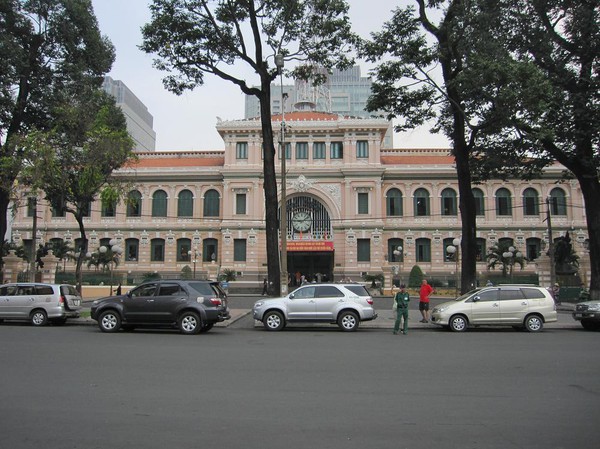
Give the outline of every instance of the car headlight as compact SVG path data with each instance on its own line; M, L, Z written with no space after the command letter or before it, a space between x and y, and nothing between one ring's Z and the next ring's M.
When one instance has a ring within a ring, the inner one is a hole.
M264 305L264 302L260 301L258 303L257 301L254 305L254 308L258 308Z
M600 311L600 303L596 303L588 306L588 310L593 311Z
M97 306L99 302L98 300L94 300L92 303L92 306Z
M434 313L438 312L436 313L441 313L445 311L446 309L447 311L447 307L436 307L436 309L435 307L433 311Z

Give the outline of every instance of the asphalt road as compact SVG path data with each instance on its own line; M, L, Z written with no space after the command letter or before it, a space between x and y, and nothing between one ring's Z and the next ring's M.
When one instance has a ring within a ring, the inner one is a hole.
M438 329L422 329L405 336L394 336L386 329L363 329L350 335L335 328L293 328L275 334L241 324L196 336L185 336L171 330L101 333L94 325L34 328L24 324L6 323L0 326L0 447L9 449L132 448L357 448L576 448L593 447L600 418L600 359L597 348L599 334L578 329L547 329L538 335L506 329L476 329L459 335Z

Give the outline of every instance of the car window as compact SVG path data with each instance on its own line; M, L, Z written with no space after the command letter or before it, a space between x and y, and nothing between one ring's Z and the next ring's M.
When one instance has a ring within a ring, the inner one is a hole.
M316 289L315 297L344 297L344 293L342 292L337 288L333 286L317 286Z
M180 294L181 290L179 285L177 284L161 284L160 286L158 295L161 296L176 296Z
M369 292L366 289L363 285L345 285L345 287L353 293L359 296L370 296Z
M523 294L520 289L501 289L500 292L500 299L503 300L514 300L523 299L525 298Z
M32 286L19 286L16 294L17 295L21 296L22 295L33 295L34 291L34 287Z
M143 297L154 296L157 288L157 284L144 284L131 291L131 296L134 297Z
M308 287L300 288L294 291L293 294L295 298L314 298L315 296L315 287L311 286L312 287Z
M226 293L223 289L219 284L213 284L215 283L211 284L212 289L215 291L216 295L220 297L224 297L228 295Z
M12 296L16 294L17 290L17 286L13 285L8 285L10 286L4 286L0 288L0 296Z
M68 285L61 285L60 288L61 294L67 296L67 295L72 296L79 296L79 294L75 288L74 286Z
M36 285L35 288L35 294L38 295L53 295L54 293L52 286L46 285Z
M532 299L545 298L545 296L543 292L536 288L522 288L521 290L524 295L526 299Z
M487 290L483 291L478 294L480 301L494 301L498 300L498 292L497 288L492 290Z
M204 282L192 282L188 285L201 295L206 296L211 296L215 294L215 293L210 283Z

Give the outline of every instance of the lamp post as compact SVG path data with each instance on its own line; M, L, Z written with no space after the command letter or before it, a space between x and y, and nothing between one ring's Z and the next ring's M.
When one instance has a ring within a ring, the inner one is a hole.
M459 264L460 258L460 248L461 240L458 238L454 238L451 245L447 246L447 252L453 255L455 262L455 278L456 276L455 285L455 293L458 297L458 293L460 280Z
M401 283L401 271L402 255L403 247L399 245L392 251L396 259L397 257L398 263L398 267L399 283Z
M200 256L200 253L197 248L193 248L193 250L188 250L188 254L192 260L193 266L193 279L196 279L196 267L197 261Z
M109 271L110 269L110 296L113 292L112 286L113 288L113 266L115 263L115 258L118 258L123 253L123 249L118 245L118 241L115 239L111 239L109 242L109 248L103 245L99 249L99 253L106 254L110 248Z
M502 254L503 258L507 260L507 264L509 265L509 271L510 269L509 275L510 281L512 284L513 280L513 270L514 264L516 259L520 259L522 257L522 253L512 246L510 246L507 251L506 251Z
M275 62L280 78L281 100L281 124L280 143L281 165L281 196L280 219L281 248L280 253L280 290L282 296L287 295L288 291L288 287L287 282L288 278L287 259L287 215L286 192L286 159L285 136L285 111L283 85L283 77L284 57L282 53L275 54Z

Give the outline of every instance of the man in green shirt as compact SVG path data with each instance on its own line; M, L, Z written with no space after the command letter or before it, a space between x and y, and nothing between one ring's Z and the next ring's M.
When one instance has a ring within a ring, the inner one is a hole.
M410 300L408 291L406 292L404 283L400 285L400 290L395 294L394 298L397 308L396 310L397 314L393 333L394 335L398 334L400 326L401 319L403 318L403 328L402 333L407 335L408 325L408 305Z

